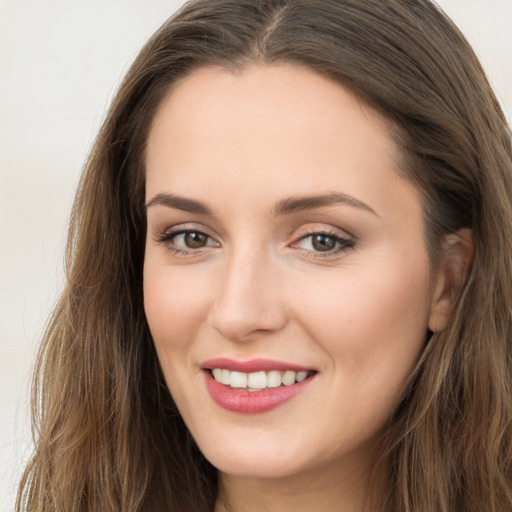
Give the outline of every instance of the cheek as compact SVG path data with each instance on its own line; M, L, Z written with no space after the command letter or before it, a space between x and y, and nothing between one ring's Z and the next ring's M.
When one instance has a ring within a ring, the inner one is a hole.
M178 268L168 269L149 258L145 263L144 274L144 304L147 321L156 346L159 357L165 354L185 351L195 337L195 333L201 322L207 307L207 298L200 284L202 280L200 275L194 281Z
M201 325L206 308L204 291L190 278L186 279L183 272L178 268L169 269L165 264L154 264L151 257L145 262L144 275L144 304L146 316L157 354L167 385L175 402L185 416L189 415L188 410L190 405L197 402L197 397L190 395L191 387L182 385L195 370L192 361L194 354L194 341L197 337L197 331Z
M329 356L332 364L343 369L338 375L350 375L355 378L361 378L361 385L365 386L371 382L397 377L404 379L398 373L407 374L416 360L425 340L430 306L430 296L427 273L423 265L400 264L398 259L394 265L387 259L379 265L356 267L344 270L343 276L338 279L330 279L310 284L308 293L304 291L295 295L302 297L300 304L296 302L296 309L300 308L304 327Z
M351 433L356 444L363 438L376 435L384 426L398 405L408 378L414 368L425 342L429 300L426 276L388 265L386 273L356 272L342 280L343 284L326 283L314 293L307 294L308 300L302 302L303 326L328 357L326 376L329 401L338 405L329 410L328 424L333 425L333 436L337 436L337 429L344 425L344 432Z

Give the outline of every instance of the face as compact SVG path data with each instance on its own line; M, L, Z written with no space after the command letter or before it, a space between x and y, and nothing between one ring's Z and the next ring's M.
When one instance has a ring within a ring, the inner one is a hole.
M188 428L206 457L225 474L247 477L282 477L361 466L372 460L372 445L399 402L404 385L424 345L427 327L433 312L433 289L424 237L424 223L417 190L397 173L397 154L386 122L341 86L303 68L290 65L252 66L237 74L218 68L196 70L173 89L158 111L149 136L147 156L147 209L148 229L144 273L144 298L147 318L167 384Z

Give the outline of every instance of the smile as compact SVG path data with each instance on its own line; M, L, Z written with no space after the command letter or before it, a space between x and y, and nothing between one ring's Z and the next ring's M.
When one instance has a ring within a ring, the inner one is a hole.
M303 381L313 374L313 372L288 370L284 371L271 370L267 372L263 371L248 373L221 368L214 368L211 373L216 382L220 383L235 389L245 389L250 392L256 392L265 389L277 388L283 386L289 386Z
M206 388L212 400L220 407L231 412L249 414L267 412L287 402L302 392L315 379L318 374L316 370L288 363L260 359L248 361L236 361L224 358L220 358L203 363L202 367Z

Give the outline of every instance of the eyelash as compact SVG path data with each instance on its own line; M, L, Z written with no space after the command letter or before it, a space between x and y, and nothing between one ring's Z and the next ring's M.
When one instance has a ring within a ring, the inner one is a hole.
M306 250L307 257L318 258L335 256L340 253L345 253L350 251L355 247L356 243L353 238L345 238L332 231L326 230L319 230L311 229L306 232L306 234L300 236L297 241L291 245L294 246L310 237L319 236L325 236L333 239L337 245L337 247L331 250L325 251Z
M343 252L348 252L354 248L356 244L355 239L346 238L342 237L336 233L328 230L316 230L310 229L307 233L300 236L291 246L293 247L305 240L317 236L325 236L333 239L338 246L334 249L326 251L304 250L307 256L313 258L318 258L331 257ZM156 242L165 245L166 249L172 253L184 257L196 254L212 246L207 246L195 249L190 249L179 248L171 243L177 236L185 234L195 234L202 235L213 241L214 238L200 229L187 228L183 228L175 231L167 232L156 238Z
M194 234L203 235L209 239L214 240L209 234L202 231L198 229L188 228L183 228L175 231L167 232L156 238L156 242L163 244L168 251L179 256L186 256L196 254L201 251L209 247L207 246L196 249L191 249L179 248L171 243L177 236L185 234Z

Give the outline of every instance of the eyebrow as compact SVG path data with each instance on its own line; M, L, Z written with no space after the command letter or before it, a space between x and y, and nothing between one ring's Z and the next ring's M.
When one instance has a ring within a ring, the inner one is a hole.
M367 211L379 217L375 210L362 201L344 193L336 192L331 192L326 194L307 196L292 197L279 201L273 211L274 216L281 216L299 212L311 210L335 204L344 204ZM159 193L152 198L146 205L146 209L156 205L164 206L192 213L211 216L213 215L211 210L205 203L191 199L166 193Z
M362 201L351 196L350 195L338 192L331 192L329 193L320 195L293 197L280 201L276 206L275 211L275 215L285 215L293 213L315 209L335 204L344 204L367 211L379 217L375 210Z
M177 209L191 213L206 215L212 215L212 211L204 203L183 197L165 193L159 193L152 198L146 205L146 209L156 205L166 206L167 207Z

